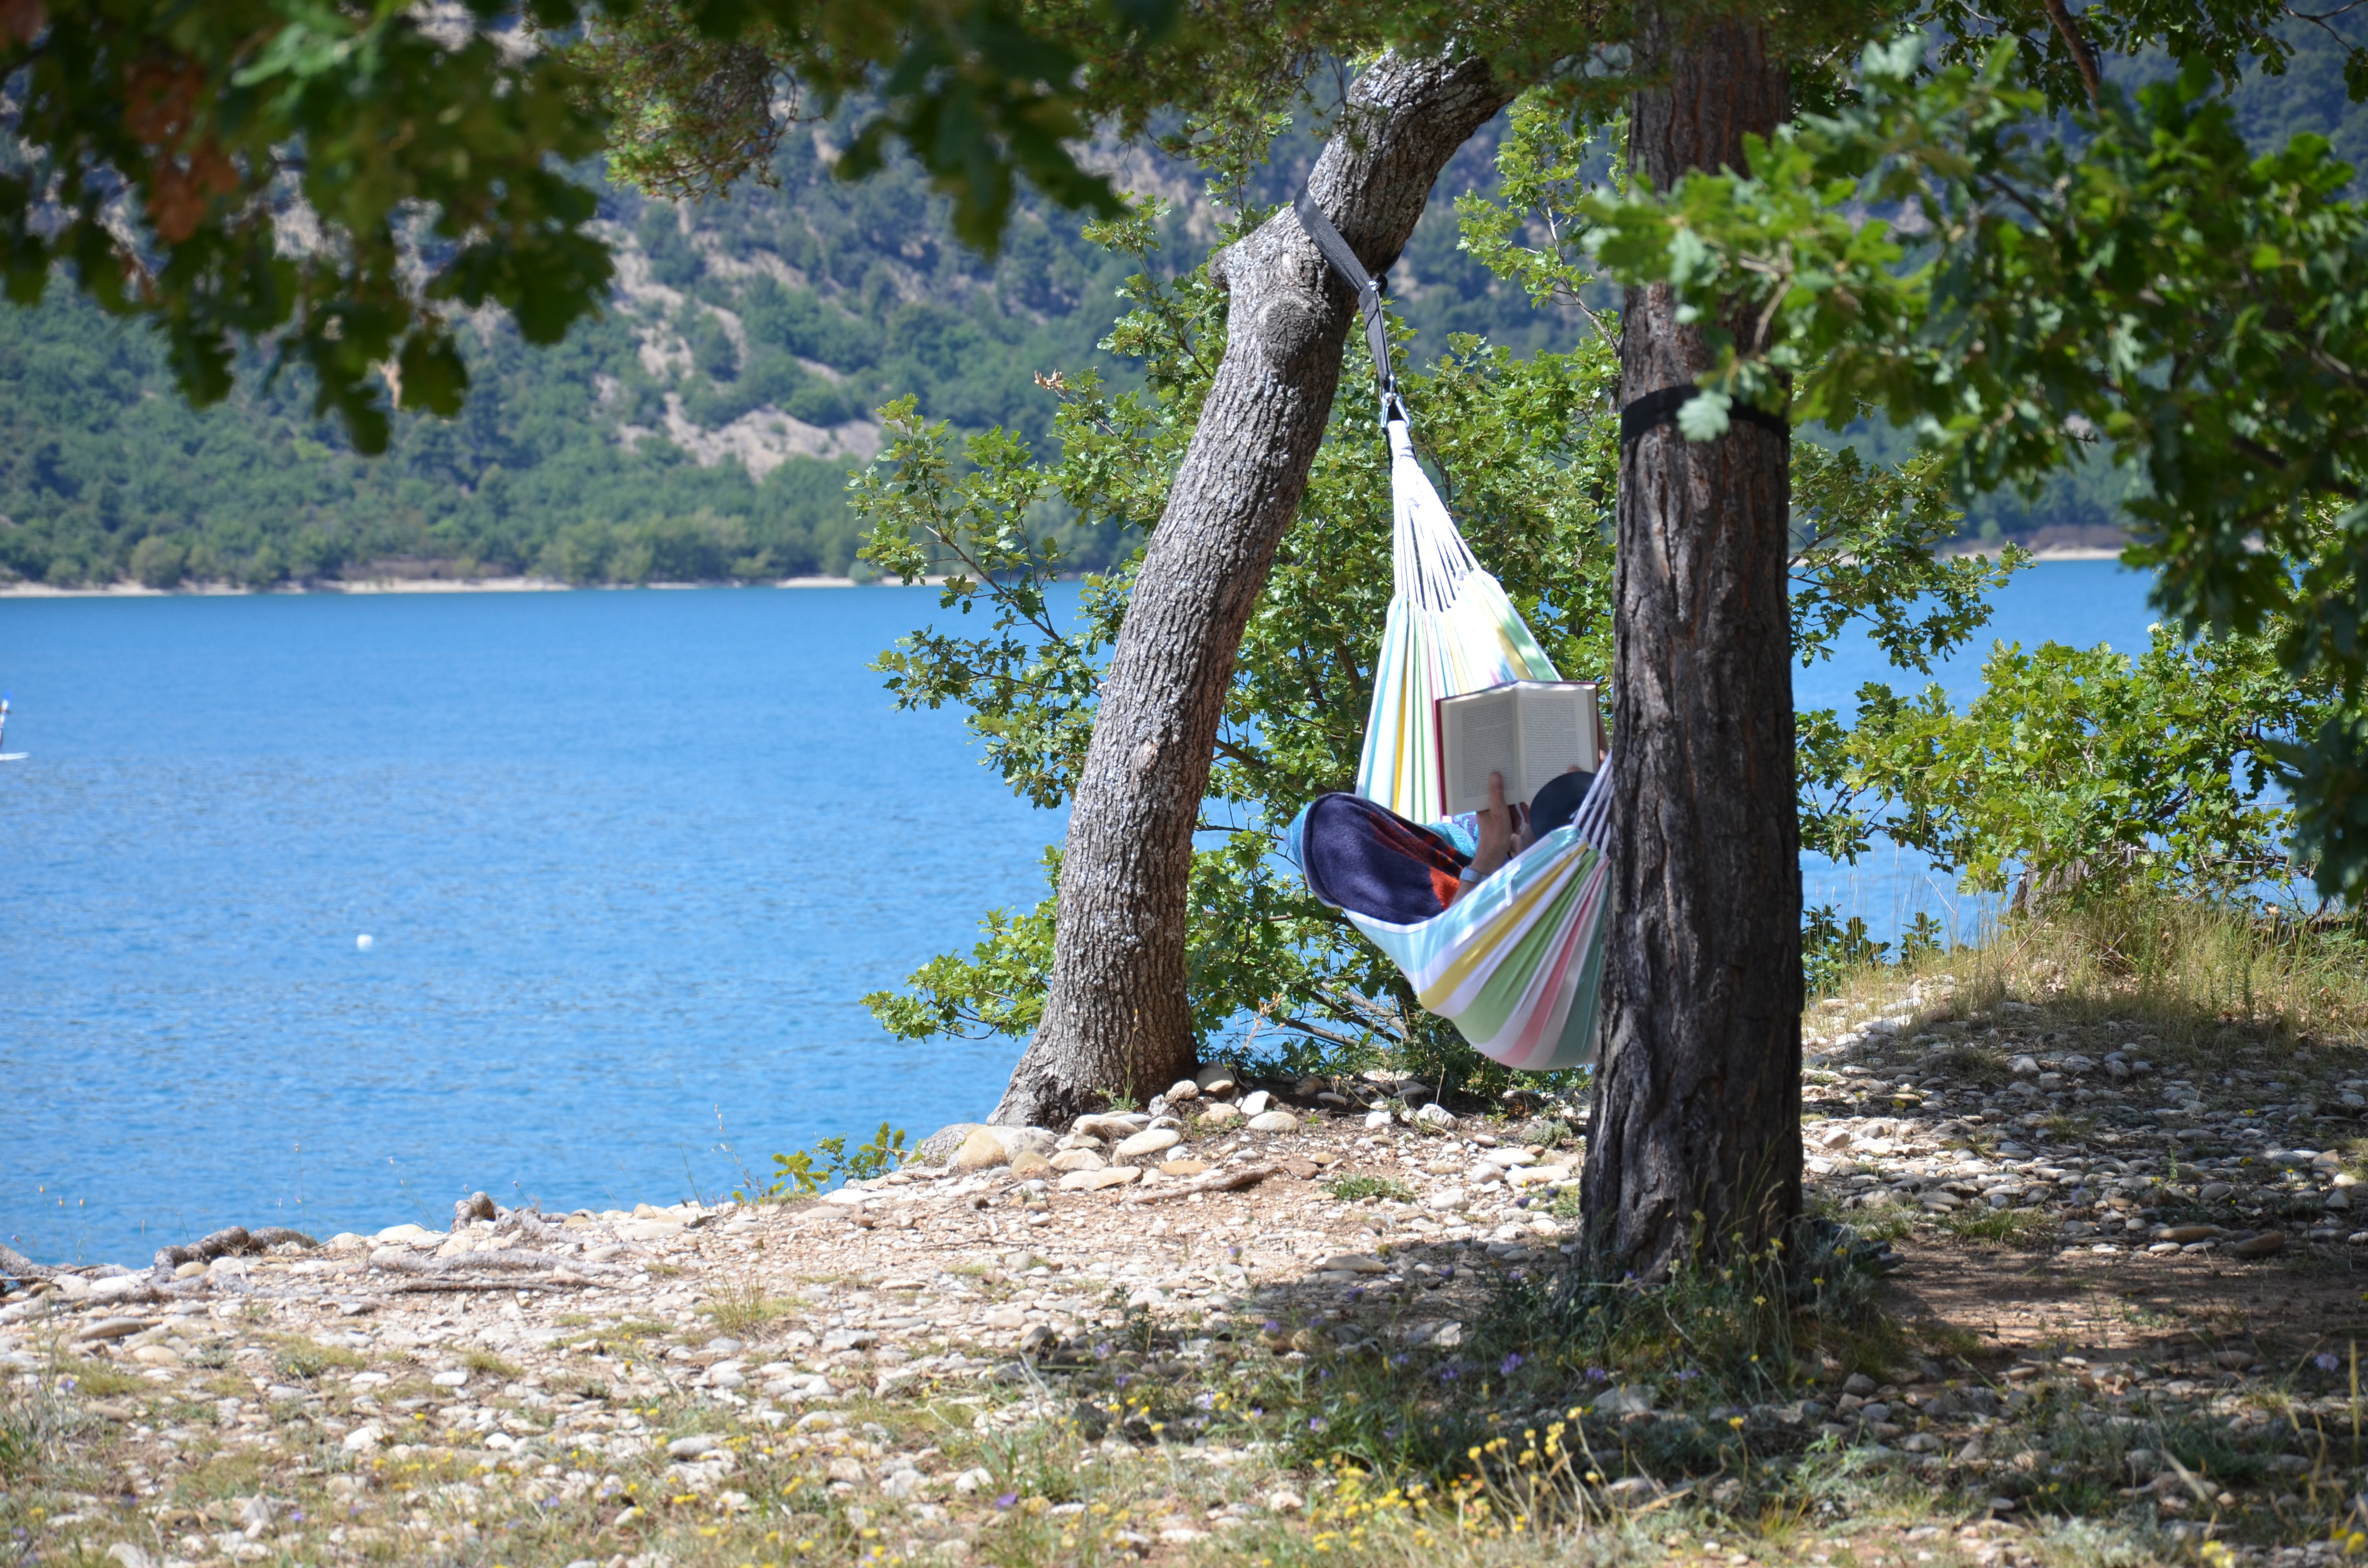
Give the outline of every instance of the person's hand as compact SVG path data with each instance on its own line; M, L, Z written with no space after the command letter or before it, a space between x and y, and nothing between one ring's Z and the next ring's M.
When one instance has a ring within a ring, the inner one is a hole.
M1502 773L1491 772L1489 782L1489 806L1477 814L1478 846L1469 872L1473 880L1483 880L1503 866L1512 848L1511 809L1506 801Z

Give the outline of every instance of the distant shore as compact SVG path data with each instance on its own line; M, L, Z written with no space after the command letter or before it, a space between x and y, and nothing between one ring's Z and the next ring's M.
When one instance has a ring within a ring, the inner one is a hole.
M401 578L316 581L258 589L220 583L193 584L163 589L128 582L68 588L27 582L0 585L0 598L145 597L324 594L345 595L516 593L585 591L617 591L629 588L687 589L730 585L760 588L820 588L881 585L860 585L851 577L816 575L733 585L703 582L575 585L557 580L521 576L467 579ZM940 576L923 580L931 586L943 582Z
M189 584L165 589L129 582L66 588L28 582L0 584L0 598L153 597L328 594L354 596L619 591L636 588L677 590L726 586L791 589L899 585L881 579L862 584L848 576L808 575L751 583L679 582L576 585L529 575L457 579L422 577L329 580L254 588L222 583ZM2118 560L2119 550L2083 546L2053 546L2032 551L2036 562ZM1995 547L1976 543L1962 550L1943 551L1954 555L1989 555ZM914 585L940 585L945 578L932 575Z

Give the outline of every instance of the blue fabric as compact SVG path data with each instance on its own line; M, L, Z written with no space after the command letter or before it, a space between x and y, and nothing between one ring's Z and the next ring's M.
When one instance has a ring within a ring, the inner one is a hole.
M1447 835L1411 822L1370 801L1348 793L1331 793L1314 801L1293 822L1289 836L1291 857L1299 864L1313 895L1327 905L1392 923L1411 924L1429 919L1447 908L1468 858Z

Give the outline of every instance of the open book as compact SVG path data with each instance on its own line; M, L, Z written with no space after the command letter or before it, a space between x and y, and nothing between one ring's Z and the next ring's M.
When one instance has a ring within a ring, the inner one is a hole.
M1521 681L1436 701L1441 764L1442 813L1451 816L1487 808L1489 774L1502 773L1508 803L1527 803L1553 778L1574 766L1586 772L1597 771L1602 754L1599 688L1595 683Z

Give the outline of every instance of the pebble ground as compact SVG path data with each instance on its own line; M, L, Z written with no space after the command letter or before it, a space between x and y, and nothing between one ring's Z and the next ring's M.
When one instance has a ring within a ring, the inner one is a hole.
M362 1562L666 1565L811 1561L1305 1561L1417 1540L1491 1561L1531 1561L1337 1471L1311 1469L1273 1393L1350 1363L1455 1369L1508 1281L1543 1277L1573 1243L1579 1139L1559 1107L1423 1120L1400 1085L1378 1078L1211 1093L1051 1133L932 1139L932 1159L814 1199L544 1215L478 1208L452 1229L213 1245L153 1266L58 1272L0 1304L0 1517L20 1561L165 1564ZM1881 1007L1813 1014L1803 1090L1812 1203L1897 1249L1884 1347L1855 1369L1829 1357L1797 1396L1710 1411L1671 1383L1583 1388L1571 1440L1731 1428L1768 1471L1691 1478L1609 1463L1575 1492L1606 1552L1645 1560L1832 1563L2097 1561L2101 1528L2125 1559L2329 1563L2368 1552L2355 1342L2363 1335L2362 1051L2351 1044L2266 1040L2233 1025L2208 1051L2169 1047L2130 1020L2075 1021L2011 999L1969 1012L1938 982ZM1782 1528L1756 1500L1795 1500Z

